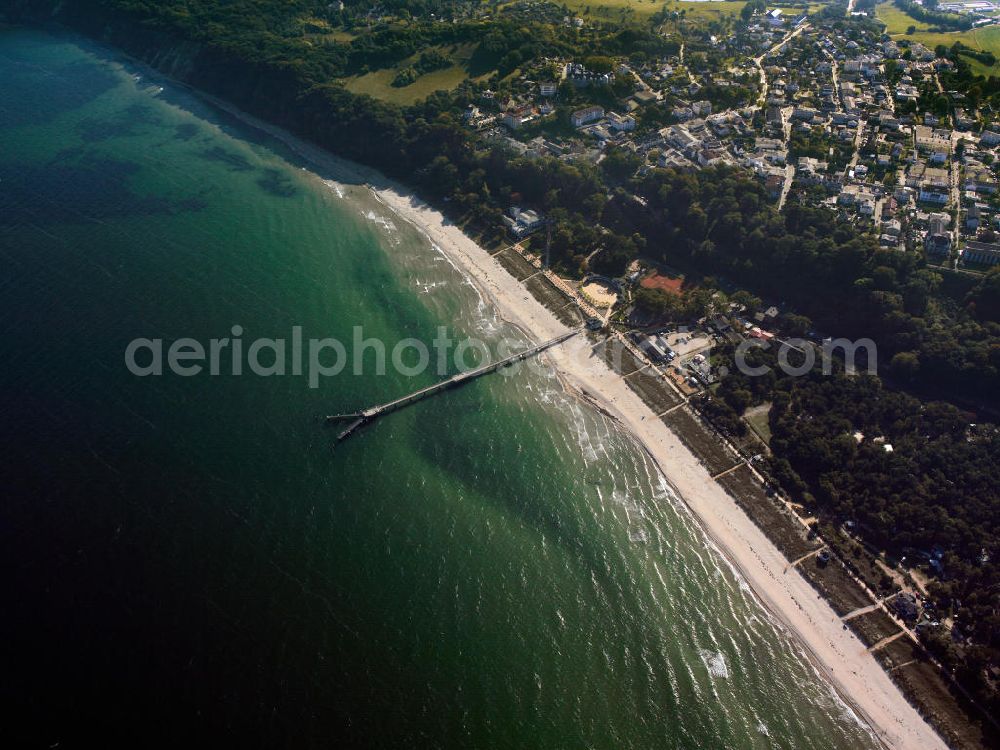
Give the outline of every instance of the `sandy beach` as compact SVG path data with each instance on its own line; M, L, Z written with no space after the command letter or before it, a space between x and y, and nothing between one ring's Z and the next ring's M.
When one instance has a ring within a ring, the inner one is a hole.
M817 669L829 680L843 700L863 719L886 747L902 750L943 750L948 746L913 708L862 643L811 586L783 556L678 438L600 357L592 356L586 337L578 336L547 353L566 384L618 422L649 454L718 549L740 573L764 606L796 637ZM495 260L440 213L418 200L404 187L367 168L347 162L210 97L202 97L246 123L277 138L302 157L321 178L369 188L389 209L417 227L472 280L505 318L537 342L554 337L568 329Z
M638 440L723 554L735 566L767 609L795 634L818 669L830 680L844 700L866 721L886 746L903 750L929 750L948 747L913 708L864 645L808 583L783 556L678 438L600 357L591 356L587 340L581 336L546 353L569 385L583 392ZM394 185L375 189L383 203L420 228L486 291L504 318L526 331L534 340L546 340L568 329L482 249L443 216Z

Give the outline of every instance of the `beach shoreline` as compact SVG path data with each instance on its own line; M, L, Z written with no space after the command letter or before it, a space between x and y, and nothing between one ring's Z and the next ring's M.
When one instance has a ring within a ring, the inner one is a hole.
M884 746L901 750L946 750L946 744L908 701L856 635L844 625L827 601L795 570L790 569L790 563L669 428L601 357L593 356L587 338L579 336L545 353L565 387L613 420L646 452L711 542L744 580L765 609L789 632L818 671ZM470 280L498 311L499 316L535 341L547 340L569 330L494 258L439 212L416 197L410 190L374 170L337 157L216 98L179 83L202 100L275 139L302 158L321 179L365 187L390 211L415 227Z
M613 419L648 454L675 493L719 551L747 583L755 596L780 624L790 632L816 668L884 746L901 750L929 750L948 747L910 704L854 632L845 627L828 602L796 571L789 569L789 562L681 441L600 357L583 357L580 348L591 348L584 338L576 338L546 353L564 382L594 408ZM494 259L435 210L395 186L373 190L386 206L421 230L469 276L478 277L501 317L524 331L535 341L550 338L567 328Z

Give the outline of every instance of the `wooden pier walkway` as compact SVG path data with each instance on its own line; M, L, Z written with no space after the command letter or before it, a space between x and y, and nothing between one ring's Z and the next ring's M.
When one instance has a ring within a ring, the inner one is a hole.
M344 440L364 425L385 414L399 409L449 388L453 388L479 377L536 355L547 349L559 344L585 330L581 327L568 332L497 361L488 363L477 368L459 373L447 379L418 390L392 401L370 407L359 412L331 415L326 417L326 423L348 422L347 427L337 435L337 442Z

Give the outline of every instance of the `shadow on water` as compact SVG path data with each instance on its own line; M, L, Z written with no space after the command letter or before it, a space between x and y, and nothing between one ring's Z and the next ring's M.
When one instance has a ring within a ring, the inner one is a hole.
M162 121L147 105L132 105L115 116L106 118L86 118L75 126L83 141L92 143L110 140L122 137L136 136L141 134L149 127L159 125Z
M128 186L128 180L140 170L139 165L129 161L85 155L72 164L68 158L42 165L16 162L0 163L0 179L5 187L0 202L0 226L15 227L38 222L50 223L69 223L130 217L169 214L203 209L207 204L199 198L172 200L156 195L140 195Z
M240 154L230 151L221 146L216 146L203 150L197 154L203 159L220 163L226 166L232 171L241 172L253 171L254 168L250 161Z
M257 185L266 192L276 197L291 197L297 194L297 190L292 182L286 174L276 169L264 169L264 175L257 180Z
M183 141L188 141L197 136L200 132L199 127L193 123L181 123L176 126L175 131L175 139Z

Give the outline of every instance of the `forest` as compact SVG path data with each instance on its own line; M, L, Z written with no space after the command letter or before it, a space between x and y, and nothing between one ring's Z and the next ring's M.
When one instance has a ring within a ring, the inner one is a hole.
M1000 656L1000 490L992 473L1000 461L1000 431L995 424L974 422L972 415L941 401L922 402L910 395L887 388L877 376L848 376L839 368L829 377L817 367L806 378L783 375L778 367L778 346L751 349L745 358L750 367L768 366L768 374L749 378L732 365L715 395L700 407L718 428L735 435L747 429L739 416L749 405L770 404L771 451L767 471L809 513L836 525L849 524L873 552L885 552L889 561L933 567L936 576L929 589L935 606L929 610L935 620L954 618L950 637L942 627L929 625L919 628L921 639L986 710L995 713L1000 707L1000 697L986 676ZM720 359L734 365L734 351L721 352Z
M923 4L919 4L910 0L894 0L894 4L908 15L915 20L929 24L938 29L945 30L966 30L972 28L974 19L969 15L962 15L934 10L938 3L934 0L928 0Z

